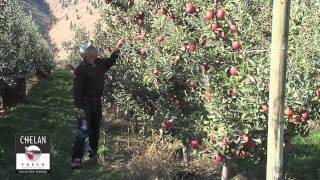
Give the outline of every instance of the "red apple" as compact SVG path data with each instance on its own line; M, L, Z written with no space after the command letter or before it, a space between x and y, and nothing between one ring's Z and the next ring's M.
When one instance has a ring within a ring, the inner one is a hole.
M157 9L153 9L152 12L153 15L157 15L158 12Z
M142 26L144 22L144 20L139 18L137 20L136 18L136 23L138 26Z
M264 112L268 112L269 109L268 104L264 104L263 103L262 108Z
M173 20L176 18L175 13L174 15L173 13L169 15L168 18L168 19Z
M240 136L240 140L241 138L246 144L249 140L249 136L247 134L243 134Z
M307 119L308 117L308 113L304 111L304 112L301 113L301 117L304 119Z
M165 37L164 35L160 35L159 37L158 35L157 41L160 42L164 41Z
M162 14L166 14L168 12L166 8L165 7L161 7L160 10L161 15Z
M242 47L241 46L240 42L235 40L235 41L232 42L232 45L231 45L234 50L238 50Z
M220 19L224 19L225 13L224 9L220 9L220 11L219 9L216 16Z
M209 102L210 100L211 102L212 96L211 95L207 95L204 97L205 101Z
M235 24L231 24L230 26L230 30L233 32L237 32L237 25Z
M165 129L169 129L171 124L171 122L167 119L165 119L162 124L162 128Z
M236 76L237 74L237 68L235 67L231 67L229 71L230 71L230 75L232 76Z
M193 4L189 3L188 3L185 8L186 12L189 13L194 13L195 12L195 8Z
M215 16L215 12L214 11L210 11L206 13L205 19L210 20L214 18Z
M178 84L181 88L182 87L184 86L184 80L183 79L179 79Z
M207 39L200 38L199 43L201 46L205 46L207 41L205 40Z
M200 66L201 71L204 72L208 71L209 69L209 68L208 64L205 63L201 63Z
M105 0L106 5L107 4L111 3L112 0Z
M237 94L237 89L236 88L232 88L228 90L229 95L234 96L238 95Z
M187 50L190 52L194 52L196 49L196 44L190 42L187 46Z
M214 158L215 158L215 161L220 162L222 162L224 160L224 156L219 153L217 154L216 154Z
M192 89L196 89L197 86L195 82L191 80L189 81L189 85Z
M199 144L200 144L198 140L192 140L191 143L191 147L193 148L197 148Z
M140 53L142 56L146 55L146 50L143 48L140 49Z
M216 31L218 28L218 24L217 23L213 23L210 25L210 29L213 31Z
M285 115L290 116L291 116L295 113L294 112L291 108L288 107L285 111Z
M227 145L229 142L229 138L225 136L224 138L223 136L222 143L223 145Z
M316 90L316 94L319 98L320 97L320 88Z
M138 39L144 41L145 39L145 34L140 34L142 35L138 35Z
M255 148L256 146L256 142L252 140L251 136L250 138L249 136L247 141L243 146L243 148L248 151L249 151Z
M204 153L209 153L209 149L207 145L206 144L203 148Z
M184 109L185 105L185 101L182 99L180 100L178 100L178 108L180 109Z
M248 154L247 153L245 150L241 150L239 154L241 158L242 157L243 158L244 157Z

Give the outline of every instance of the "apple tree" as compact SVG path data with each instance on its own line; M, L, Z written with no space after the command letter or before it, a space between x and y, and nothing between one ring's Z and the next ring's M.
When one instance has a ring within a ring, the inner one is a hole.
M34 75L37 67L41 65L45 65L49 67L53 67L53 62L52 53L46 41L43 37L39 32L38 28L32 20L31 16L25 14L19 1L14 0L12 1L4 1L2 9L0 13L0 79L6 83L10 84L14 83L15 79L19 77L29 77Z
M97 24L94 38L97 47L103 55L108 55L117 40L123 38L127 41L121 51L121 58L108 74L108 80L112 79L114 103L123 111L132 113L139 121L145 123L146 129L150 131L156 131L160 128L166 134L171 135L183 140L195 153L210 157L216 161L223 162L245 159L257 163L265 160L268 113L269 77L269 58L271 34L271 16L272 6L270 1L241 1L195 0L185 1L163 0L130 1L124 0L105 1L105 5L101 9L101 19ZM288 78L286 100L285 150L289 145L290 139L299 133L304 136L308 134L309 121L319 118L319 100L320 94L317 56L319 49L317 23L312 23L313 14L319 14L319 3L293 1L292 6L289 43L290 44L288 58ZM307 31L301 29L305 26L310 27Z

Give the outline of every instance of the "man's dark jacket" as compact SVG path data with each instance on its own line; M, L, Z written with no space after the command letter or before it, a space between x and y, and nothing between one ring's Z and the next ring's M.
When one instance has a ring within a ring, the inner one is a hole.
M116 61L118 57L119 51L114 51L109 58L97 58L95 61L96 67L94 67L90 64L85 61L82 61L79 65L74 71L74 87L73 91L75 106L78 108L82 108L82 101L84 97L89 98L95 99L99 99L103 94L104 87L105 73L108 69L109 70Z

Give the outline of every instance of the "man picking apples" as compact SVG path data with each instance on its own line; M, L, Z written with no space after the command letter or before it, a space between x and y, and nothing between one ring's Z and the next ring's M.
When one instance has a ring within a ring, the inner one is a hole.
M105 72L111 68L115 63L118 58L121 47L124 41L120 39L116 46L113 50L111 56L108 58L100 58L95 47L89 42L88 42L80 46L80 53L83 59L83 61L78 65L74 71L74 88L73 90L74 100L77 111L78 118L77 119L77 131L75 136L75 140L73 145L72 160L72 168L80 168L84 154L84 145L86 137L89 137L88 152L90 158L94 158L97 153L99 137L100 128L100 124L102 116L101 101L101 97L103 93L105 76Z

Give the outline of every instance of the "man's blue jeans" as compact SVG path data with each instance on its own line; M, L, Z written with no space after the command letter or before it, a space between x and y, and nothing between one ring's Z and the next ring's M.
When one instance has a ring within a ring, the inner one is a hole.
M73 145L72 160L77 159L82 159L84 155L84 147L86 138L89 137L88 151L89 155L94 155L97 153L100 130L100 126L102 115L101 102L100 100L85 98L83 101L82 106L86 114L87 128L86 132L81 128L82 124L82 119L77 116L77 127L74 144Z

